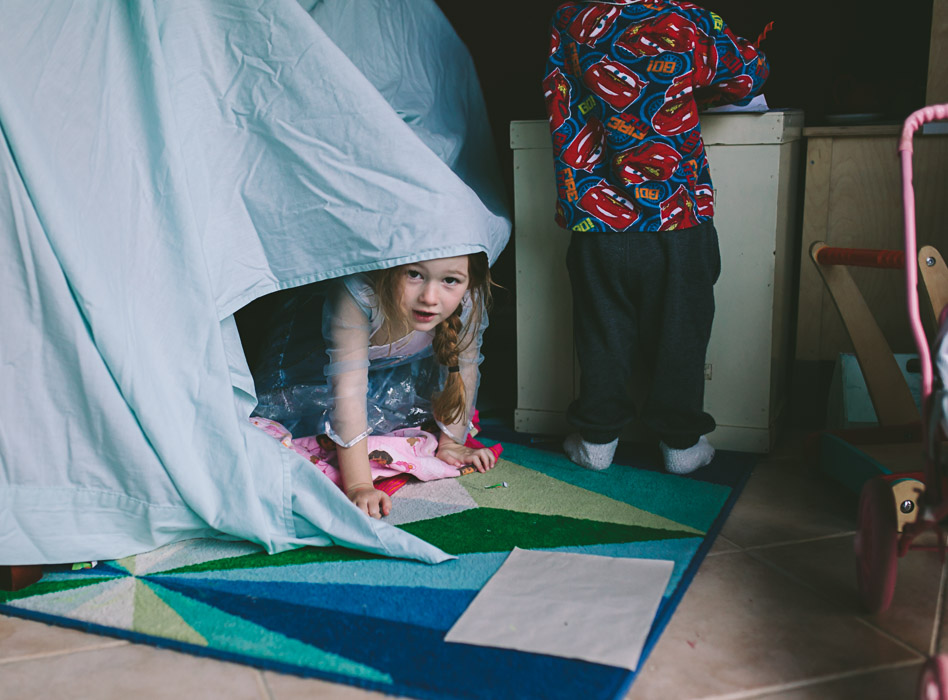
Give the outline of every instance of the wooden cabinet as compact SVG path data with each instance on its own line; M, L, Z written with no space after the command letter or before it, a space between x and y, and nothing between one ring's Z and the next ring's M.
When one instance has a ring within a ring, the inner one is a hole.
M852 352L851 344L837 312L807 252L814 241L823 241L832 246L857 248L904 249L901 175L897 148L901 126L810 127L804 130L807 146L802 239L800 261L796 360L801 363L834 362L840 352ZM916 135L914 140L913 177L915 191L918 246L933 245L944 255L948 249L948 135ZM916 352L907 316L903 275L902 271L852 268L851 273L894 353Z

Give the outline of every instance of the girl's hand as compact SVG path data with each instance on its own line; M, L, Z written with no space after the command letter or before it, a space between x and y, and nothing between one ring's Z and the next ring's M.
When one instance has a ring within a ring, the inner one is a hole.
M371 517L378 518L388 515L391 510L391 500L389 495L376 489L371 483L366 484L360 483L348 488L346 492L347 497L365 513Z
M487 448L473 449L456 443L452 440L446 440L439 445L436 455L439 459L452 466L459 467L469 464L474 466L478 472L485 472L495 466L496 457L492 451Z

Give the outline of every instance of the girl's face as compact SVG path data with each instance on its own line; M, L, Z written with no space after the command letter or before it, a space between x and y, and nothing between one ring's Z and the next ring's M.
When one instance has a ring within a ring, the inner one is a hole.
M428 331L433 329L456 310L469 286L468 255L449 258L444 258L408 264L403 267L403 276L401 284L401 308L413 330Z

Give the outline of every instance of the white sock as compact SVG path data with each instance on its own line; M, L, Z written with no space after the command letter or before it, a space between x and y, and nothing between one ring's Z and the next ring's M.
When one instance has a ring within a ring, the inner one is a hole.
M564 450L571 461L588 469L599 471L607 468L611 465L618 443L618 438L608 443L601 444L586 442L578 432L568 436L563 443Z
M663 441L660 445L664 460L666 471L677 474L688 474L710 463L716 452L705 436L701 436L696 444L688 448L682 449L669 448Z

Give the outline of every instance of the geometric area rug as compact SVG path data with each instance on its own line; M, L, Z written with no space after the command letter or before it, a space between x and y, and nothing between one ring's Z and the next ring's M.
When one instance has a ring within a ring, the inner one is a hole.
M269 556L250 543L194 539L87 569L48 566L40 582L17 592L0 592L0 612L219 659L411 697L472 699L578 698L612 700L625 696L636 672L589 662L504 649L444 642L445 635L514 548L674 561L674 569L640 658L640 669L673 613L751 471L757 456L720 450L712 464L690 476L669 475L657 466L657 454L621 456L610 469L595 473L572 464L563 454L505 440L503 454L492 471L436 481L409 483L394 494L390 522L459 557L437 565L390 559L338 547L300 549Z

